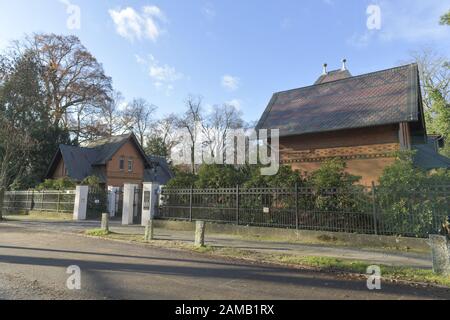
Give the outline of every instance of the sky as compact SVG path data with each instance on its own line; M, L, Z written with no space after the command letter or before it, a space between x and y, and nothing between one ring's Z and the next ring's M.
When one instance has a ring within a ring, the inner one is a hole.
M228 102L240 109L247 121L259 120L273 93L310 85L321 75L323 63L328 63L330 70L341 68L341 59L346 58L348 67L353 76L393 67L410 61L412 52L430 47L450 58L450 27L439 26L439 17L450 9L450 0L245 0L241 1L225 0L135 0L131 1L107 0L0 0L0 52L7 48L11 40L20 39L26 34L42 32L76 35L103 66L107 75L112 77L114 88L122 93L126 100L144 98L158 107L156 117L183 112L185 99L190 95L202 95L205 109Z

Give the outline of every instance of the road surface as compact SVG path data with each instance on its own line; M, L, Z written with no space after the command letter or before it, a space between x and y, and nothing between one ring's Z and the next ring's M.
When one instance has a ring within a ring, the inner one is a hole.
M16 223L12 224L0 223L0 299L194 299L392 299L450 299L449 289L382 283L382 291L368 291L365 279L350 279L337 275L277 266L251 263L210 257L185 251L154 248L141 245L116 242L88 238L68 233L59 233L46 230L39 230L27 224ZM69 290L66 286L66 281L70 275L66 273L68 267L73 265L79 266L81 270L81 290Z

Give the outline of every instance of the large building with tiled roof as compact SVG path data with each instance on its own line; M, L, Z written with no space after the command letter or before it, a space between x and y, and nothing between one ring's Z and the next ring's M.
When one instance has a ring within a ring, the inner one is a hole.
M384 169L395 161L395 153L400 150L417 150L415 163L427 170L442 167L450 168L450 159L441 156L433 146L442 144L433 144L434 139L427 137L420 85L419 72L417 64L411 64L390 69L352 77L344 59L342 69L329 71L326 64L322 74L312 86L275 93L257 125L257 129L280 129L280 160L282 164L289 165L302 172L311 172L319 168L322 162L331 158L342 158L347 164L348 172L362 177L362 183L368 185L377 181Z

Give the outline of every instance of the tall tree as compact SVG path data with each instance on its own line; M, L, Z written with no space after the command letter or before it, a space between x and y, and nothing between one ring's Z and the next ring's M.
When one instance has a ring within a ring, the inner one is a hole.
M28 187L33 186L43 178L59 143L69 143L67 132L53 126L50 115L45 105L45 94L40 76L40 72L36 57L32 51L27 51L21 56L7 57L0 57L3 62L0 71L0 109L1 127L0 158L2 162L2 184L7 187L13 184L22 187Z
M450 99L450 60L445 56L440 54L433 49L429 48L424 48L411 54L414 61L418 63L421 75L421 81L424 104L427 110L431 109L433 104L433 100L430 94L437 89L448 102Z
M176 134L177 116L173 114L170 114L157 121L150 131L148 136L147 143L147 153L155 155L162 156L168 159L171 154L173 148L179 143L178 138Z
M450 25L450 9L448 12L441 17L440 24L443 25Z
M122 133L124 129L124 122L122 119L122 114L120 109L122 104L124 100L122 95L119 91L114 91L110 99L105 100L105 101L99 116L100 120L104 127L104 134L109 137Z
M157 107L148 103L145 99L138 98L140 99L134 99L131 103L126 106L123 117L126 128L134 133L143 147L145 146L145 138L154 123L154 114L157 109Z
M415 60L419 65L421 74L421 80L423 99L425 106L425 114L428 132L431 133L443 135L447 141L450 139L450 63L447 58L438 54L431 49L425 49L419 52L415 52L413 56ZM445 154L450 156L450 151L448 147L444 150Z
M225 151L226 151L229 134L231 130L240 129L244 127L244 121L242 118L242 113L234 106L229 104L225 104L221 106L214 106L206 118L202 125L204 135L206 140L204 144L208 146L210 152L212 157L216 157L216 153L222 153L225 160Z
M89 107L100 108L106 99L108 99L112 90L111 79L105 75L102 65L96 59L81 43L77 36L66 36L51 34L35 34L22 41L17 41L13 55L21 55L27 51L32 51L36 57L45 94L44 104L50 112L52 122L55 128L62 126L69 129L71 117L85 111ZM79 139L80 134L78 124L74 129L75 141ZM71 120L77 122L77 117Z
M196 170L195 159L195 153L199 150L196 150L196 146L199 137L201 133L201 124L203 120L202 97L189 96L186 100L185 105L186 105L186 109L185 113L181 116L177 118L176 124L179 129L185 130L189 138L189 147L191 155L191 162L190 164L192 173L195 174Z

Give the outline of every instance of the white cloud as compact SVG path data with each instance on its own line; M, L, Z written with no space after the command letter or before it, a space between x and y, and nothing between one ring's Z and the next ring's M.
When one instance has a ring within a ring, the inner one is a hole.
M209 20L213 20L216 16L216 11L213 4L209 2L202 7L201 11L204 16Z
M222 86L227 89L233 91L237 90L239 88L240 80L238 77L236 77L229 75L224 75L221 82Z
M381 30L367 30L362 33L355 33L346 41L351 45L358 47L363 47L368 45L373 41L381 41L386 42L399 41L416 42L445 40L450 38L450 33L446 27L439 25L440 16L448 10L449 3L441 0L398 0L394 1L379 1L378 5L381 7ZM365 12L360 13L365 15Z
M236 108L236 110L240 111L242 107L242 100L238 99L232 99L234 100L227 101L226 104L230 105Z
M180 73L173 67L166 64L161 64L153 55L149 55L147 59L137 55L135 57L138 64L144 65L147 69L149 75L152 81L153 86L157 89L165 91L168 96L174 89L174 83L185 78L184 74Z
M162 32L161 24L167 22L166 18L162 11L157 6L145 6L140 13L131 7L128 7L122 10L116 10L110 9L109 13L116 27L116 30L119 35L131 41L140 40L144 38L156 41L160 36Z

